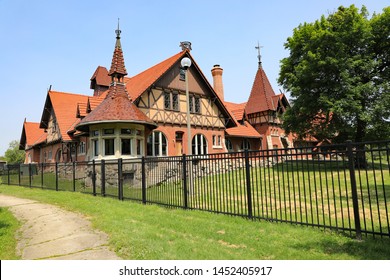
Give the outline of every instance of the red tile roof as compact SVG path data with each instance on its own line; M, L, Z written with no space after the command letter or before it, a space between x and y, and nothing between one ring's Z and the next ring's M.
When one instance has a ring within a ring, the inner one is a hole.
M246 102L237 104L238 103L229 102L225 101L224 103L226 107L236 119L237 120L239 121L243 119L245 107L247 103Z
M44 129L39 128L40 123L28 122L24 122L23 126L22 135L21 137L20 144L23 148L27 149L32 146L46 141L47 134Z
M110 87L109 92L106 98L91 112L83 119L80 122L75 128L82 131L88 131L88 126L92 124L100 123L105 122L123 122L140 123L147 124L151 126L156 127L153 121L149 118L132 103L129 98L126 91L124 84L120 83L116 83Z
M132 100L135 100L144 92L156 81L165 73L182 57L183 57L186 51L182 51L165 60L142 72L131 78L125 77L126 88L129 95Z
M275 96L275 92L274 92L263 68L260 66L257 71L255 78L250 95L245 110L246 114L250 114L264 111L273 110L277 110L277 104L273 98Z
M49 91L45 107L47 110L51 103L61 135L63 141L69 141L73 138L67 133L75 128L74 127L79 121L76 115L77 104L86 104L89 96L83 95L60 92L54 91ZM42 118L40 128L47 128L47 124L50 116L49 113L45 109Z
M227 128L226 130L226 134L231 137L235 137L252 138L261 138L261 135L246 121L245 120L244 125L238 124L238 126L237 127Z
M111 79L109 75L108 76L108 71L105 67L101 66L98 66L91 78L90 80L92 81L95 80L95 82L97 85L106 86L108 87L110 85L111 81ZM92 86L92 82L91 84L91 88L93 88Z

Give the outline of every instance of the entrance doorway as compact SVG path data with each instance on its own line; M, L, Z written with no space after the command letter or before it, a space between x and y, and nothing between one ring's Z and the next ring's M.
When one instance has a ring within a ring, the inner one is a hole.
M178 131L175 133L176 147L176 155L178 156L182 156L183 152L183 136L184 132L182 131Z

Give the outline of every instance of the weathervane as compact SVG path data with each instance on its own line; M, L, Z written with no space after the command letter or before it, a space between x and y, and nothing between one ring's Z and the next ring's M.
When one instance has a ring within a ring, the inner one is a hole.
M262 63L261 60L261 48L263 48L263 46L260 46L259 41L257 46L255 46L255 49L259 50L258 51L258 57L257 55L258 59L259 67L260 68Z

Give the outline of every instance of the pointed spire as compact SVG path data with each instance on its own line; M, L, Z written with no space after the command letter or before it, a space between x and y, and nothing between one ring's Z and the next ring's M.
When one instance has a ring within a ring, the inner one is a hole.
M261 48L263 48L263 46L260 46L259 41L257 46L254 47L258 50L258 57L257 55L258 59L258 67L260 68L262 67L261 54Z
M247 115L271 110L272 111L276 110L275 105L273 102L273 99L276 95L262 66L261 65L261 60L259 60L259 67L257 70L249 98L245 108L245 111Z
M116 38L117 40L116 39L116 43L115 47L117 48L121 48L120 38L121 30L119 28L119 17L118 20L118 26L116 30L115 29L116 36L117 34Z
M120 37L121 30L119 28L119 18L118 20L118 28L115 32L117 36L116 37L116 41L112 62L111 67L109 72L108 75L112 77L112 82L122 82L123 78L123 77L127 75L127 72L125 67L123 54L121 46Z

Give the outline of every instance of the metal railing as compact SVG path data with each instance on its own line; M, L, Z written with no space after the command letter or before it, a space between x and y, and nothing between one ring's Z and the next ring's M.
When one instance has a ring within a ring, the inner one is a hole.
M2 182L7 184L50 189L61 191L75 191L104 196L116 197L121 200L125 199L148 203L234 215L257 219L334 229L348 233L360 239L363 235L390 237L389 211L390 193L390 141L383 142L355 143L308 148L293 148L191 156L143 158L128 160L104 160L88 162L27 164L28 165L8 165L2 172Z

